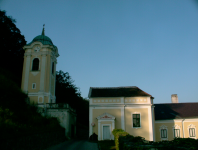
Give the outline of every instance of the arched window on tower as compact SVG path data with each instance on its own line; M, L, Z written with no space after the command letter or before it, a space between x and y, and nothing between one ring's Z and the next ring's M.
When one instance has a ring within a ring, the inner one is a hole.
M39 60L40 59L36 58L33 60L32 71L38 71L39 69Z
M52 74L54 74L54 62L52 62Z

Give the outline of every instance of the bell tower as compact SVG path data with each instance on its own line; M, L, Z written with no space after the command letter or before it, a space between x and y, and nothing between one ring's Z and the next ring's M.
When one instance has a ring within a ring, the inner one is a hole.
M24 58L23 70L22 79L22 87L21 87L24 92L27 93L30 99L30 103L39 104L37 105L43 106L47 103L54 103L56 102L55 91L56 71L57 57L59 56L58 52L58 48L54 45L51 39L45 35L44 24L43 27L42 34L37 36L28 44L23 47L24 51L25 51Z

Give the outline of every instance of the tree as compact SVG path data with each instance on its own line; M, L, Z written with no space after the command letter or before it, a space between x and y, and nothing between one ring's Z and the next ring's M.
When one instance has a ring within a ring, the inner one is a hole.
M22 36L20 30L16 27L15 22L16 24L16 20L9 16L7 16L5 11L0 10L0 38L1 52L1 56L5 57L3 58L5 59L0 59L0 73L3 73L8 71L9 73L14 74L13 79L17 84L20 88L21 84L22 73L23 63L23 59L24 53L23 46L27 44L23 35Z
M72 80L72 79L68 72L64 73L61 69L60 71L56 72L56 102L59 103L67 103L71 105L69 106L75 107L75 101L81 97L80 91L79 88L78 88L73 84L74 80Z
M89 102L81 97L81 94L79 88L78 88L73 84L74 82L68 72L64 73L64 72L60 70L61 71L56 72L56 102L59 103L67 103L76 110L77 114L77 120L78 124L79 122L87 126L88 126L89 120Z

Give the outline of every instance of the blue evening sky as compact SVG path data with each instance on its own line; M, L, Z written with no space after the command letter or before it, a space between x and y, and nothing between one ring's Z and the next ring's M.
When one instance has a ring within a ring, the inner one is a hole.
M88 97L88 92L90 87L106 87L129 86L136 86L155 97L154 103L167 103L171 102L171 94L178 94L179 102L198 102L198 3L194 0L55 0L0 0L0 9L6 11L8 15L13 17L17 22L16 24L28 43L36 36L40 34L45 23L45 32L47 36L51 38L53 42L58 48L60 56L58 59L57 70L62 70L70 74L76 86L80 88L82 97Z

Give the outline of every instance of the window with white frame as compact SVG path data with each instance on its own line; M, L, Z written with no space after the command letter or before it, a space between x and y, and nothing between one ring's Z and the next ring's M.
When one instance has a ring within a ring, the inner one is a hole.
M32 89L36 89L36 83L32 83Z
M188 127L189 137L192 138L196 138L196 126L192 124L191 123Z
M167 129L161 129L161 138L167 138Z
M168 130L167 126L163 125L162 126L161 125L159 129L160 135L161 140L168 140Z
M141 127L140 120L140 114L132 114L133 122L133 128L140 127Z
M180 129L174 129L174 137L176 138L180 137Z
M195 128L189 128L189 137L195 137Z
M173 127L173 138L179 138L180 136L181 126L177 125L176 123Z

